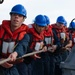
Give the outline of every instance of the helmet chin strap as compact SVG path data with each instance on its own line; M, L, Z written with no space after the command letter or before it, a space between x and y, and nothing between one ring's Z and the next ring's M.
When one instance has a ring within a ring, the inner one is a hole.
M0 4L2 4L4 1L5 0L0 0Z

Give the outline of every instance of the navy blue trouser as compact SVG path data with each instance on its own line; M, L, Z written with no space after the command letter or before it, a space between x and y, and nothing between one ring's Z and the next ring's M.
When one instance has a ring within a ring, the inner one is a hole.
M44 73L44 68L41 66L43 66L42 59L35 59L37 60L33 60L32 65L33 69L32 70L32 75L44 75L43 71Z
M16 65L20 75L32 75L32 68L31 63L27 64L23 62L21 63L20 63Z
M49 55L51 54L47 52L43 53L40 54L41 58L39 59L34 60L32 64L33 68L33 74L31 75L54 75L54 67L55 69L54 59L53 55Z
M14 66L10 68L5 68L1 66L0 67L0 75L19 75L18 71L15 66Z

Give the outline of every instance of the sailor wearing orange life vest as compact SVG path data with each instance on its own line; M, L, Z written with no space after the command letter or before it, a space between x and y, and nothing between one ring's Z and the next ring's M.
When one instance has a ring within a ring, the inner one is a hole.
M69 25L69 32L71 36L72 40L72 44L73 42L72 47L73 47L75 43L75 22L72 21Z
M23 23L26 18L27 13L26 10L23 5L19 4L15 5L11 10L10 15L10 20L3 20L2 25L1 23L0 34L0 51L1 49L0 54L1 54L0 57L2 59L7 58L9 55L10 54L12 53L14 49L13 49L16 44L22 39L27 32L28 30L28 26L24 24ZM14 65L7 62L3 64L0 66L0 74L3 75L19 75L17 70L15 66ZM16 55L18 54L14 53L16 57ZM1 74L2 73L4 74Z
M69 52L69 49L72 45L72 41L69 36L69 35L65 29L64 25L65 23L65 18L63 16L59 16L57 19L55 24L52 24L52 28L54 33L56 34L58 39L59 39L60 43L59 48L60 49L56 50L55 55L55 63L57 63L55 73L55 75L61 74L59 75L63 74L62 73L60 68L59 67L60 62L65 60Z
M53 75L54 73L54 55L53 54L57 48L59 43L58 39L55 38L57 37L53 34L52 27L50 24L50 20L48 16L47 15L43 15L45 16L47 25L44 31L44 34L45 38L44 36L47 48L48 51L42 54L42 60L44 61L42 61L44 65L42 66L44 66L43 71L44 69L44 75Z
M30 52L34 51L37 51L43 49L45 51L47 51L47 47L45 46L44 39L44 31L47 24L46 25L46 20L44 16L44 15L39 14L39 15L36 16L33 24L30 24L29 27L28 34L30 39L28 40L29 44L27 44L27 51L32 51ZM26 75L42 75L41 72L42 69L41 64L42 64L40 54L36 54L32 57L29 57L33 59L33 61L29 62L27 65L27 67L26 64L26 63L24 59L25 64L22 65L24 65L29 69L26 70L28 71L24 71L29 73ZM20 48L22 52L26 49L24 49L26 44L25 40L26 42L26 38L24 37L22 41L21 39L21 43L20 41L19 45L16 46L15 51L17 54L18 56L18 54L17 52ZM13 53L8 57L12 57L14 60L14 53ZM29 60L31 60L30 58ZM37 59L34 59L35 58ZM22 67L23 69L23 66Z
M31 51L32 50L36 50L37 51L42 49L46 49L47 50L45 46L44 39L44 31L47 24L46 25L46 20L44 16L45 15L38 15L35 17L34 24L30 24L29 27L30 28L28 33L32 35L32 44L30 46ZM33 60L32 65L32 75L43 75L43 69L42 65L43 67L42 63L42 59L41 55L42 53L35 55L34 59L35 58L37 58Z

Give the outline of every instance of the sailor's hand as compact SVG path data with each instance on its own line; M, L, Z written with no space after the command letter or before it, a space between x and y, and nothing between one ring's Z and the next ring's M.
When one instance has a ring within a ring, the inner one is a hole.
M17 52L14 52L10 54L9 57L10 58L12 59L9 61L15 61L17 57L18 53L17 55Z
M45 45L43 48L43 52L46 52L47 51L47 47Z
M34 57L40 59L41 57L39 55L35 54L34 53Z
M66 50L66 47L62 47L62 50Z
M6 62L0 65L5 68L10 68L14 65L12 64L8 64L10 63Z
M6 62L0 65L5 68L10 68L14 65L12 64L8 64L10 63Z
M53 51L54 53L57 47L57 45L53 45L51 46L49 51L53 53Z
M57 47L57 45L52 45L53 50L55 51Z
M71 52L71 48L65 47L63 47L63 50L69 50L67 51Z

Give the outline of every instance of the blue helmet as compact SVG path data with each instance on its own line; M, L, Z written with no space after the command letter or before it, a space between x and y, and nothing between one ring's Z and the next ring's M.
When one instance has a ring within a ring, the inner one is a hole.
M64 24L65 24L65 20L66 21L64 17L62 16L60 16L58 17L56 22L58 22Z
M75 29L75 22L71 22L69 25L69 29Z
M27 15L27 13L25 8L23 8L25 7L20 4L18 4L14 6L11 10L10 14L16 13L17 14L23 15L25 18Z
M48 16L44 15L44 16L46 19L47 25L49 25L50 24L50 20Z
M44 16L45 15L37 15L35 18L34 23L38 25L39 26L47 26L46 19Z

